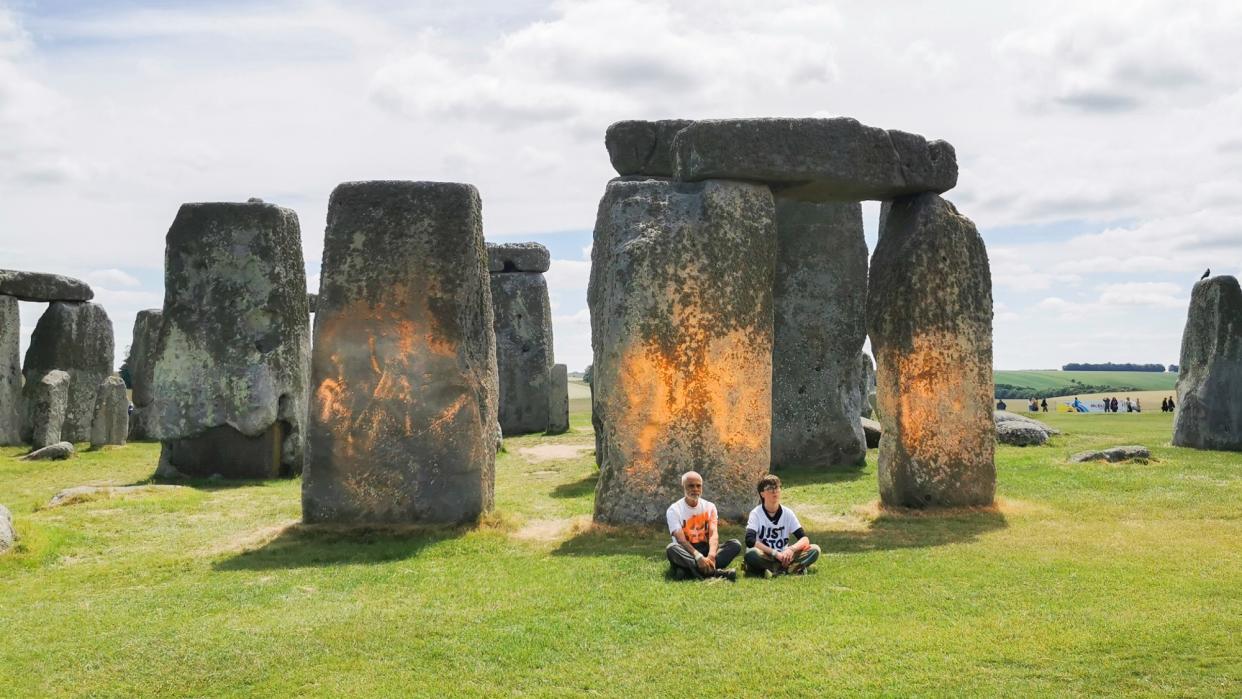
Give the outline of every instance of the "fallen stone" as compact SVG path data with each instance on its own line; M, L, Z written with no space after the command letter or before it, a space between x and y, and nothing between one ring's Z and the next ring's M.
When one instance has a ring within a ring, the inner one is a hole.
M11 270L0 270L0 295L11 296L23 301L32 302L51 302L62 301L77 302L90 301L94 295L92 290L85 282L62 275Z
M11 513L7 507L0 505L0 554L10 550L17 540Z
M129 420L129 440L134 441L151 439L150 421L151 417L151 407L154 402L154 356L162 321L162 309L149 309L140 311L136 314L129 357L132 401L134 408Z
M956 186L958 170L953 146L943 141L928 142L920 135L865 126L852 118L778 118L711 120L697 121L678 131L673 141L677 179L691 181L719 178L767 182L783 197L813 201L844 200L884 200L926 192L944 192Z
M627 120L616 122L608 127L605 137L605 144L611 163L618 174L623 176L638 175L672 177L675 169L672 147L673 138L677 132L691 124L691 120L676 119L651 121L639 120Z
M612 180L600 204L595 228L589 292L594 357L592 384L600 476L596 491L594 519L607 524L663 523L667 505L683 496L679 478L685 470L699 470L706 483L704 497L716 504L721 518L740 519L755 505L755 485L771 464L772 291L776 249L775 209L770 190L762 185L722 181L683 183L658 180Z
M1193 288L1186 324L1183 332L1177 386L1177 406L1174 418L1172 443L1177 446L1234 451L1242 450L1242 363L1242 290L1236 277L1221 275L1197 282Z
M550 373L549 398L548 408L549 420L547 434L562 434L569 431L568 376L566 364L554 364Z
M1062 433L1060 430L1039 420L1019 414L998 410L994 412L994 420L998 426L1003 422L1016 422L1029 425L1036 428L1040 429L1049 435L1058 435Z
M108 445L125 445L128 432L128 412L129 402L124 381L118 374L106 378L97 388L91 435L91 448L98 448Z
M866 443L868 449L874 449L879 447L883 429L881 423L875 420L868 418L859 418L865 435Z
M492 303L499 391L499 421L504 433L510 436L545 431L549 425L549 405L550 373L553 363L552 321L547 285L541 273L511 273L497 272L489 274Z
M540 273L547 272L550 268L550 254L546 247L541 244L533 242L524 242L520 243L487 244L488 268L489 272L521 272Z
M298 218L292 210L265 203L194 203L182 205L166 236L165 296L159 335L155 346L149 433L164 443L162 458L187 477L204 477L223 472L234 478L258 479L297 475L302 470L309 369L309 336L306 282ZM229 465L214 462L219 457L234 459ZM280 448L258 448L274 440ZM187 439L195 446L174 444Z
M112 323L103 307L95 303L57 302L50 304L38 321L32 334L23 365L23 372L27 385L52 370L62 370L70 376L69 391L60 439L73 442L89 441L97 386L114 371L114 339Z
M997 440L1001 443L1016 446L1036 446L1045 444L1050 434L1040 427L1019 421L997 421L996 426Z
M60 442L69 395L70 376L66 371L52 370L27 383L24 390L24 399L27 413L25 423L29 432L27 440L35 450Z
M19 303L15 297L0 295L0 446L21 444L22 411L21 407L23 379L21 372Z
M104 499L132 494L136 494L180 490L188 490L187 486L151 484L151 485L119 486L96 486L88 485L72 487L61 491L52 497L46 507L51 508L65 506L98 499Z
M35 450L19 459L25 461L62 460L71 458L75 453L75 449L72 443L65 441L61 441Z
M1069 462L1074 463L1081 463L1093 461L1121 462L1136 459L1149 459L1151 455L1148 448L1137 445L1128 445L1109 448L1104 450L1080 452L1070 457Z
M857 202L810 203L776 197L777 260L773 293L774 331L772 389L772 470L794 466L851 467L865 464L867 446L861 423L863 395L859 392L858 355L866 337L866 288L868 252L864 237L861 207Z
M303 480L303 519L307 522L368 523L455 523L474 520L492 507L497 426L496 349L478 191L468 184L382 181L344 183L330 197L314 343L308 460Z
M868 303L868 329L877 364L878 411L885 435L879 450L878 471L881 499L886 505L906 507L991 505L997 481L994 458L996 435L993 409L991 280L986 250L973 222L958 213L951 203L932 193L900 198L884 206L879 239L872 259Z

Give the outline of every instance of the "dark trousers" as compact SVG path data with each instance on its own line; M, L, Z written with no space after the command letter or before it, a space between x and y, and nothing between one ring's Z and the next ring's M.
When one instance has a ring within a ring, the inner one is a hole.
M700 575L695 558L682 546L675 541L666 546L666 555L671 565L690 571L696 575ZM734 538L719 544L717 553L716 566L717 570L725 570L742 549L740 542ZM709 545L705 542L691 544L698 551L705 556L709 553Z

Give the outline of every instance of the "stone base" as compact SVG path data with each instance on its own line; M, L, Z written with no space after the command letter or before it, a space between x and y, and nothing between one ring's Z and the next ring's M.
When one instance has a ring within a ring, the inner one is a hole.
M281 463L281 448L287 427L280 421L258 436L248 437L228 425L212 428L196 437L164 442L157 476L174 477L208 478L217 475L226 479L271 479L290 475Z

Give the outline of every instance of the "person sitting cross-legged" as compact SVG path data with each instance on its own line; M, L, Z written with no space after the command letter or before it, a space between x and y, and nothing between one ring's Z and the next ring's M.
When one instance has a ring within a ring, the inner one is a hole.
M747 549L744 558L744 564L748 573L765 576L789 573L802 574L819 559L821 551L819 546L811 543L794 512L781 504L781 480L776 476L769 473L760 480L757 487L762 503L752 510L749 516L746 532Z
M737 572L728 569L729 564L741 551L741 543L731 539L720 546L718 536L718 514L714 504L702 498L703 479L696 471L689 471L682 475L681 482L685 497L673 503L666 511L666 520L673 540L666 548L666 555L676 575L702 579L717 577L735 581Z

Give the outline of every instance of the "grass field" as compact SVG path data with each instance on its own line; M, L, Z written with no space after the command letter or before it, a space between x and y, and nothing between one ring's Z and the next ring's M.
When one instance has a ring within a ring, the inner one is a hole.
M17 448L0 448L0 501L13 509L22 544L0 560L0 696L680 696L691 694L734 696L1240 696L1242 681L1242 455L1170 448L1170 415L1049 415L1047 421L1066 431L1043 448L998 448L999 508L922 516L877 508L874 459L859 472L785 472L786 496L826 555L805 577L703 583L672 581L665 576L664 531L596 529L589 524L596 478L588 414L577 409L570 435L509 438L497 465L496 511L482 526L444 531L333 531L298 527L300 482L194 483L186 488L45 508L54 492L80 483L142 483L156 466L157 446L139 443L48 465L16 461ZM1148 445L1156 458L1149 463L1071 465L1065 458L1078 450L1131 443Z
M1010 371L996 370L994 374L994 383L1028 387L1037 391L1048 389L1064 388L1067 394L1075 392L1074 383L1096 386L1100 385L1131 386L1140 390L1164 391L1174 389L1178 375L1171 373L1109 371L1074 371L1032 370Z

